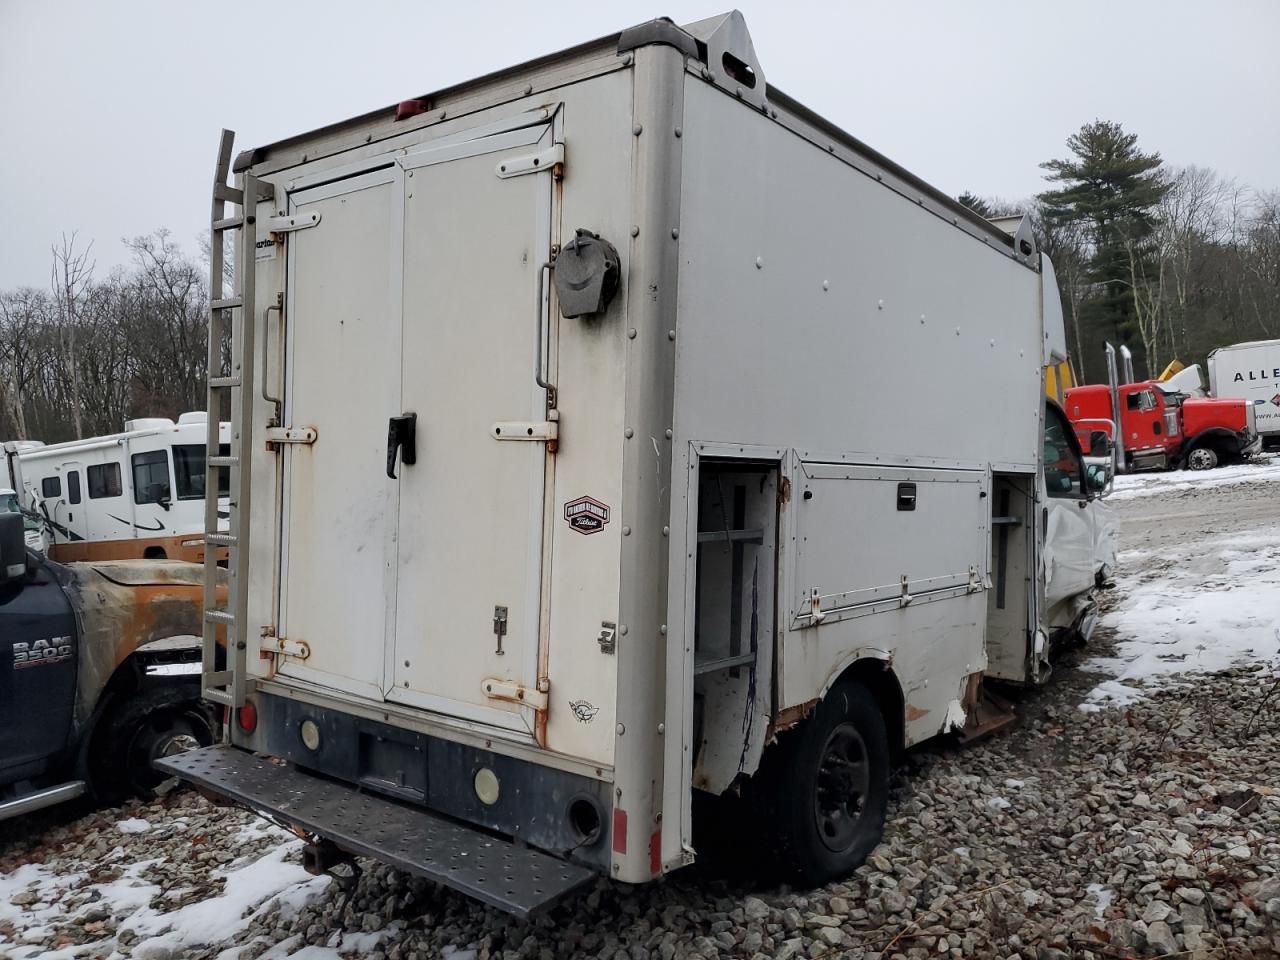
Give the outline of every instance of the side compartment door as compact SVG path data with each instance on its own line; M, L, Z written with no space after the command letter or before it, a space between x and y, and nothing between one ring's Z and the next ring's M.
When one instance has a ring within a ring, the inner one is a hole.
M542 353L553 359L545 290L538 279L551 255L554 129L550 123L411 154L399 162L405 168L402 408L416 414L416 463L400 467L397 597L394 649L387 697L468 721L534 734L538 700L540 612L548 410L546 391L535 382L535 358L542 329Z
M281 526L279 633L309 645L311 655L303 662L284 657L279 672L351 693L381 700L389 579L393 570L397 485L385 477L388 417L399 412L400 377L399 228L402 195L397 168L389 166L292 193L290 213L320 213L319 225L293 234L288 243L284 422L318 431L314 444L284 444Z

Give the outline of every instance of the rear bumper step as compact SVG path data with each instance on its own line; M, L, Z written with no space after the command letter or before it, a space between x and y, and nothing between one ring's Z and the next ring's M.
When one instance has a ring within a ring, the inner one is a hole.
M322 779L222 743L157 760L157 767L256 811L266 813L326 839L349 853L370 857L454 889L521 918L534 916L595 879L595 872L527 847L520 847L420 809L409 807L334 781Z

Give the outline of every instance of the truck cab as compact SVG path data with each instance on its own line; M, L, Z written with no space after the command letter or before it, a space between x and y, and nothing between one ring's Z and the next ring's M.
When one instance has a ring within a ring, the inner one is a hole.
M1100 384L1080 386L1065 391L1066 412L1086 454L1094 454L1108 442L1104 434L1085 422L1108 418L1118 424L1118 446L1122 452L1122 470L1173 469L1211 469L1217 465L1251 456L1262 447L1251 406L1240 400L1189 397L1181 392L1166 390L1159 381L1143 381L1110 387Z

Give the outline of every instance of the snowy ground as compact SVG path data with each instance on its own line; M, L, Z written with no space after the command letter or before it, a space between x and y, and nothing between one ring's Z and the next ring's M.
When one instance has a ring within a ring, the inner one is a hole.
M742 879L740 873L682 871L661 884L635 889L601 880L593 891L536 922L523 923L396 871L371 865L351 891L301 870L299 839L240 810L217 808L189 790L99 813L65 808L0 825L0 959L293 960L557 960L565 956L612 960L703 960L1001 958L1280 957L1280 698L1274 678L1280 616L1280 461L1215 473L1122 477L1113 499L1122 537L1118 569L1094 643L1060 663L1049 686L1022 699L1019 725L966 750L940 743L913 754L895 784L884 841L853 878L816 890L795 890Z
M1147 503L1127 505L1116 572L1124 587L1125 599L1104 617L1101 625L1116 632L1115 653L1087 661L1082 667L1109 676L1089 693L1082 710L1125 705L1142 696L1137 681L1149 690L1161 685L1194 683L1193 677L1245 663L1280 671L1280 456L1270 455L1255 462L1212 471L1141 474L1119 477L1110 499L1122 511L1126 502L1144 498ZM1252 517L1240 517L1236 505L1241 498L1255 504ZM1232 520L1215 530L1215 504ZM1181 543L1170 538L1170 530L1184 533Z

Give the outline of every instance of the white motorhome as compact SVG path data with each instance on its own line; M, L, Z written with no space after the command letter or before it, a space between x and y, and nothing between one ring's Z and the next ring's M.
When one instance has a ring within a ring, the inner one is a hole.
M182 414L176 423L166 418L128 420L122 433L48 445L7 444L6 456L23 511L40 519L50 558L61 561L149 558L164 558L203 561L205 553L205 448L208 430L204 411ZM226 472L222 471L218 500L220 516L227 517ZM220 444L229 445L229 425L220 425Z
M230 597L218 605L209 580L205 640L205 696L231 709L230 743L163 761L171 771L302 830L316 872L353 853L374 856L526 917L602 873L636 884L691 863L697 854L693 793L743 794L763 816L753 841L810 882L851 871L880 838L891 758L908 746L945 734L976 735L1002 719L985 692L988 678L1031 685L1045 678L1053 639L1090 631L1095 495L1070 424L1044 393L1044 367L1066 357L1057 286L1026 222L1005 233L767 84L740 13L681 27L661 19L529 64L239 155L230 186L231 134L224 132L214 185L210 410L232 399L231 470L231 529L210 539L229 548ZM926 402L932 370L980 370L963 405ZM222 291L222 239L237 233L236 289Z
M1211 396L1241 398L1252 402L1257 430L1266 442L1273 445L1280 441L1280 339L1241 343L1219 348L1208 354L1208 371Z

